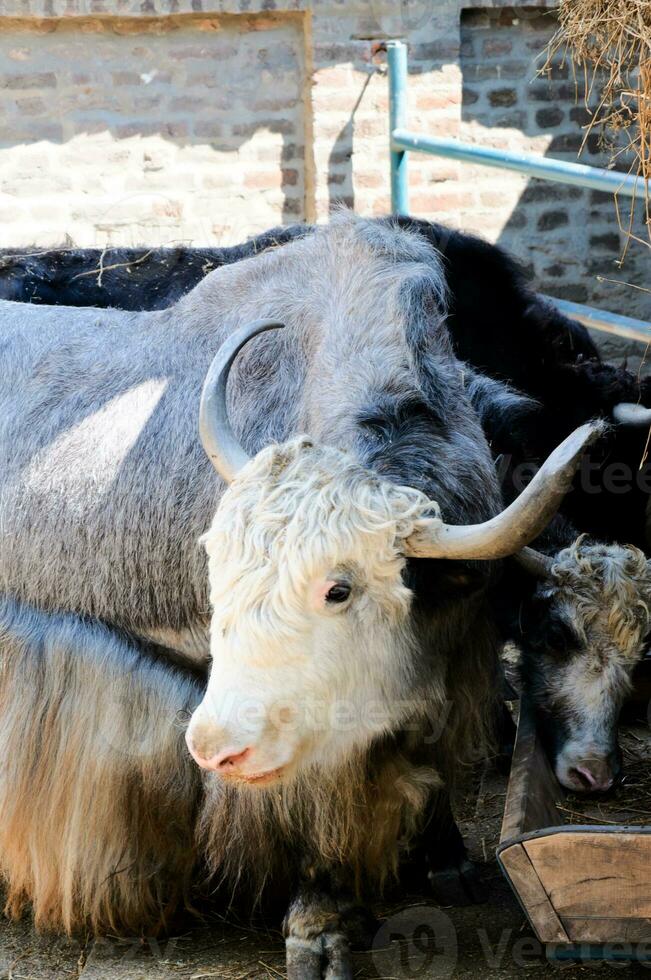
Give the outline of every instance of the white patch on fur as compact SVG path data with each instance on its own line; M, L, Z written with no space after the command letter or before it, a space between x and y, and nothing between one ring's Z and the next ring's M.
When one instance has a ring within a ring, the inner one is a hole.
M79 481L79 461L83 459L83 466L86 477L85 484L92 484L93 495L89 498L96 504L97 495L108 491L125 459L134 446L168 386L167 378L159 378L145 381L106 402L102 407L67 429L41 453L37 454L29 468L26 481L37 488L44 479L50 479L53 468L62 474L64 483L71 485ZM83 494L78 494L82 509L87 509L89 496L85 485ZM69 479L64 478L68 469Z

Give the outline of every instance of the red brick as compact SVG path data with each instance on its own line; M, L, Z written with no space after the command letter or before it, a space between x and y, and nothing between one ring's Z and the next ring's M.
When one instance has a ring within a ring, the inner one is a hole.
M483 41L482 51L485 56L497 56L511 53L512 49L512 42L507 39L490 38Z
M385 118L371 117L373 118L364 118L360 120L355 120L354 129L356 136L363 138L374 137L379 137L385 135L388 131L388 120Z
M283 99L262 99L253 103L252 108L253 112L262 111L273 111L273 112L290 110L296 107L299 102L297 96Z
M293 168L284 168L281 170L282 184L284 186L288 185L293 186L297 185L299 175L297 170Z
M12 90L16 90L38 88L53 88L57 85L56 75L52 72L40 72L42 73L20 74L7 75L0 77L0 88L6 88Z
M356 93L350 90L348 86L343 90L334 90L329 87L318 85L313 90L312 101L315 112L332 111L350 113L356 102Z
M417 194L410 197L410 205L415 211L432 212L444 212L456 210L468 206L468 200L467 196L456 191L432 192L422 191Z
M268 189L277 188L282 186L281 171L271 171L259 172L254 171L245 173L243 182L245 187L256 189Z
M387 176L374 173L366 173L362 172L355 175L355 186L361 188L375 189L383 187L387 180Z
M461 95L459 91L452 91L448 92L439 92L425 93L417 95L415 102L417 108L424 110L435 110L447 108L451 106L459 105L461 101Z
M330 87L335 90L345 86L349 86L353 80L353 76L349 67L329 67L319 69L315 74L315 80L316 84Z

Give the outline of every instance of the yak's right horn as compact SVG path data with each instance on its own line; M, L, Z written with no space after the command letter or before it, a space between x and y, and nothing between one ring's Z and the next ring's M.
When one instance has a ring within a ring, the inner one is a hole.
M427 521L406 540L405 555L411 557L457 559L500 559L517 553L542 532L556 512L569 489L583 451L608 428L605 423L597 421L585 424L574 431L554 450L528 485L516 499L500 513L481 524L467 525L449 525L436 518Z

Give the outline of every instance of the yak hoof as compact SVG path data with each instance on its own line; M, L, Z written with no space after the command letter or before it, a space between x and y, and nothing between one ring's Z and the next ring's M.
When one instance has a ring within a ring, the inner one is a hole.
M347 937L342 933L325 934L324 943L326 966L323 980L353 980L353 971L350 947Z
M287 980L353 980L352 962L350 948L347 937L342 933L335 932L323 934L313 939L302 939L291 936L286 939L286 956Z
M433 896L438 904L446 906L465 906L485 903L488 899L488 891L474 863L465 858L458 866L445 868L437 871L430 871L428 877Z

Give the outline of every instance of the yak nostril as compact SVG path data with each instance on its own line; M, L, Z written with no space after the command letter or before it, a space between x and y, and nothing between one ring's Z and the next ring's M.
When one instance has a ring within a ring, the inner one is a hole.
M189 728L185 734L185 740L191 755L200 767L208 770L226 772L241 765L253 750L249 747L242 749L230 746L220 752L215 753L214 747L215 737L206 738L203 732L193 734Z
M591 772L585 767L578 766L570 770L571 774L575 776L583 787L587 790L594 790L597 785L597 781Z
M600 776L596 776L592 771L585 766L576 766L570 770L570 774L574 776L585 790L589 792L604 792L612 787L614 780L611 775L604 774Z
M211 765L217 770L227 771L230 769L235 768L241 765L251 753L251 748L248 747L243 750L239 751L237 749L229 748L215 756L210 761Z

